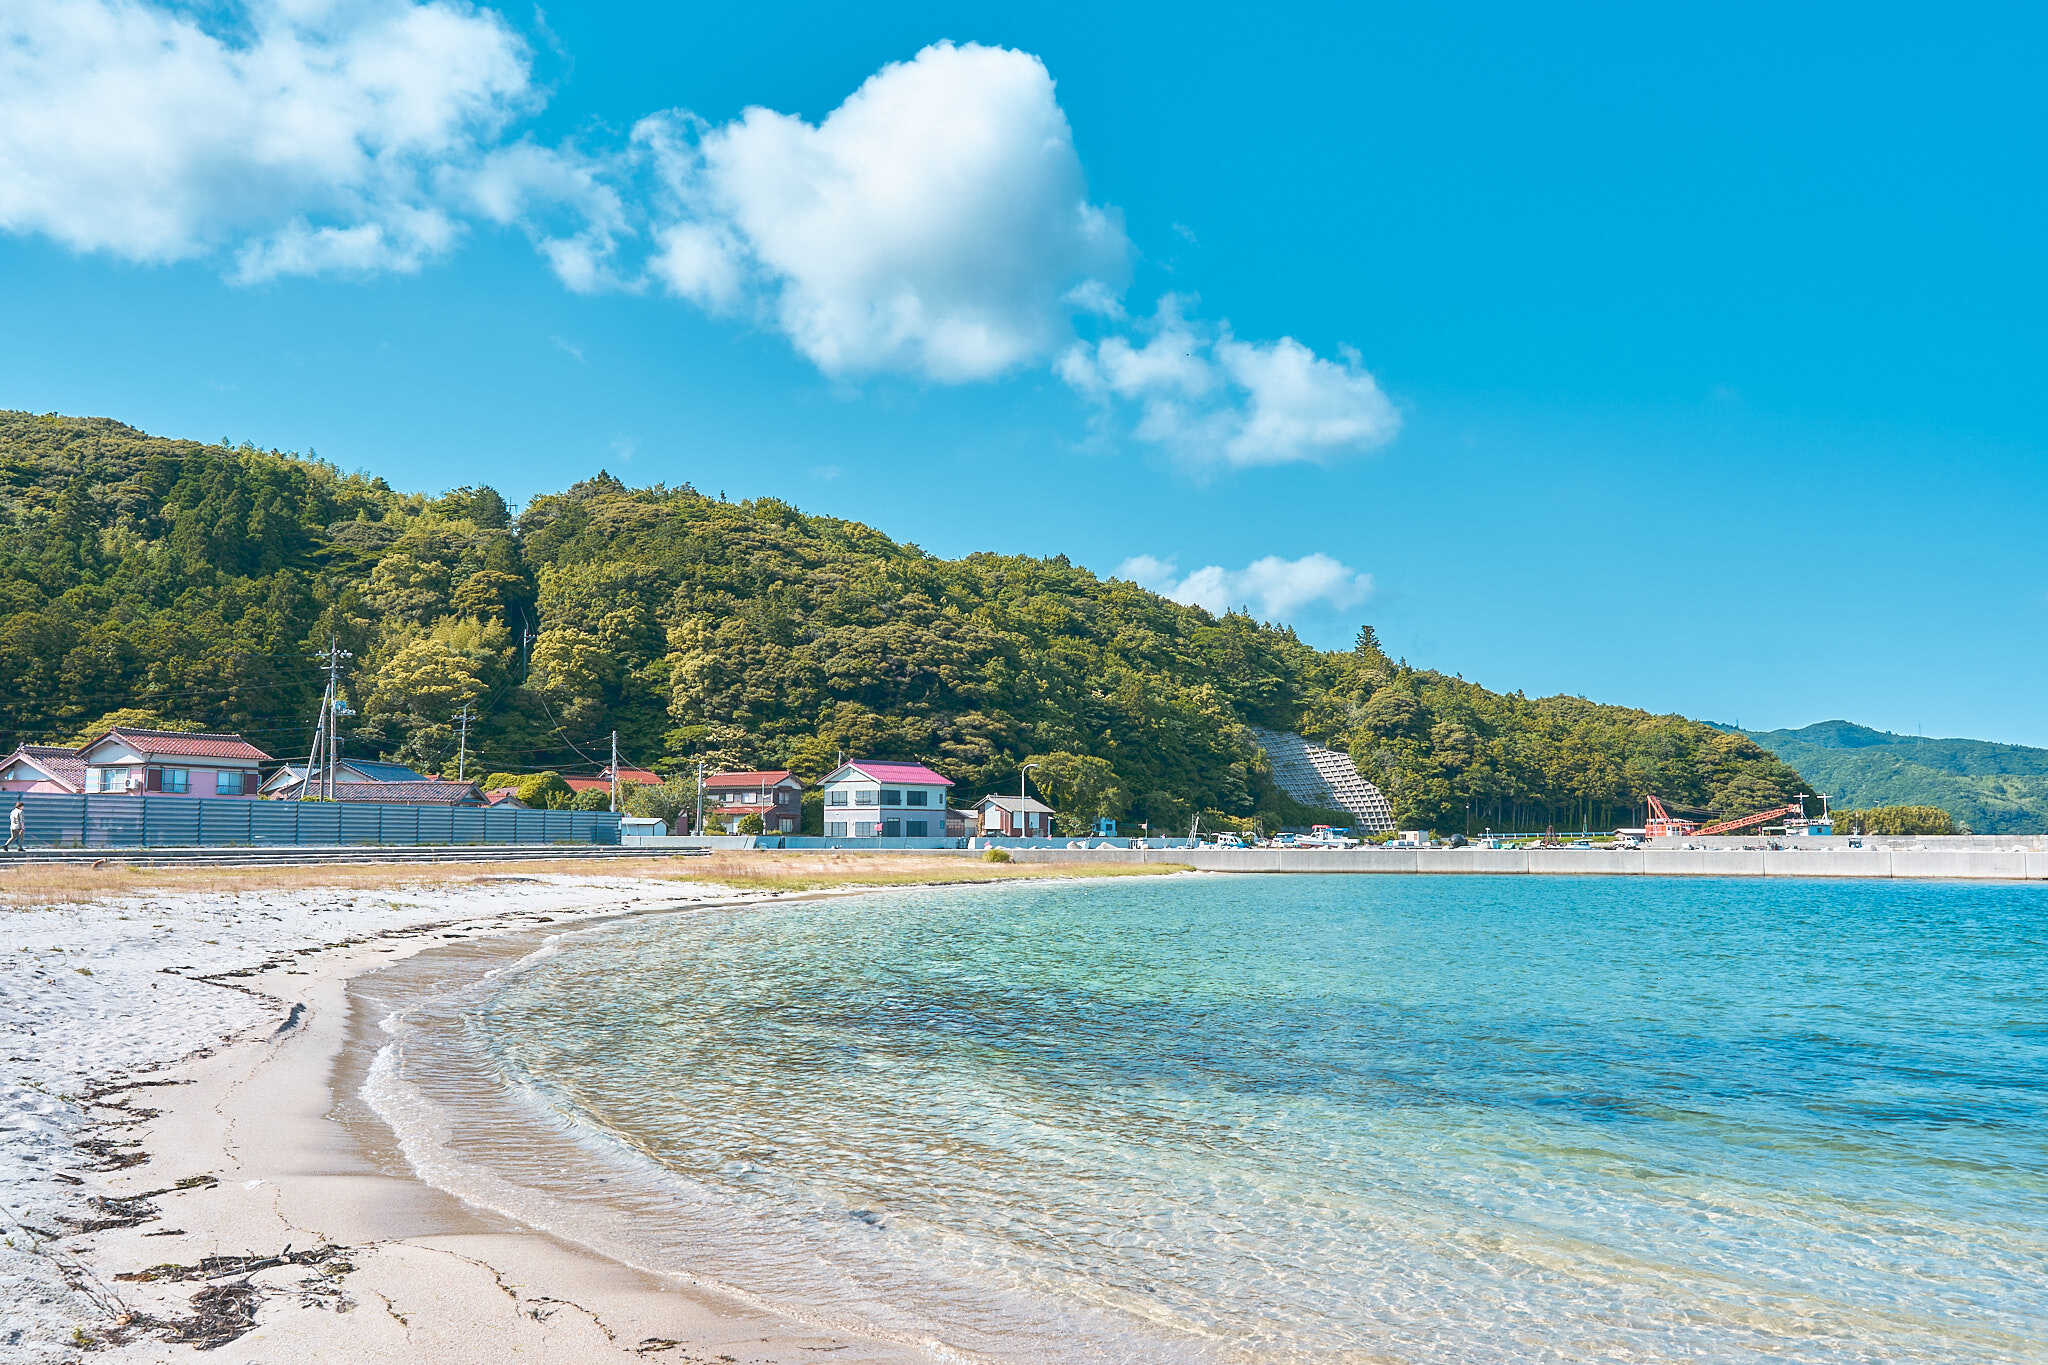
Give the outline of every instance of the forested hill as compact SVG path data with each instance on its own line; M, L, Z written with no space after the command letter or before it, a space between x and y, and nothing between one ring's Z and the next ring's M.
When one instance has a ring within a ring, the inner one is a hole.
M287 453L148 437L115 421L0 413L0 743L71 738L123 707L162 721L238 730L280 757L307 746L321 685L312 653L332 635L349 651L350 750L452 771L458 712L472 706L471 771L594 770L615 728L627 760L661 768L697 758L822 774L839 754L926 759L956 778L962 798L1014 787L1021 761L1072 821L1100 813L1174 828L1190 818L1300 817L1278 793L1242 722L1296 731L1352 750L1406 820L1445 829L1619 823L1646 792L1713 813L1747 812L1804 788L1797 774L1746 739L1691 721L1572 699L1508 696L1388 659L1367 628L1353 651L1327 653L1240 614L1216 617L1049 557L935 558L866 527L765 500L731 504L682 488L630 489L604 474L533 502L515 520L489 487L424 496Z
M1963 739L1915 737L1879 731L1841 721L1827 721L1799 729L1741 733L1795 766L1844 808L1878 806L1932 806L1948 811L1962 827L1983 835L2048 830L2048 749Z

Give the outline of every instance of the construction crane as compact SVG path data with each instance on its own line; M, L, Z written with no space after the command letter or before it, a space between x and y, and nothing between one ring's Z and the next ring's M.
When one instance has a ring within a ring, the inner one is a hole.
M1765 823L1781 817L1795 815L1804 818L1804 803L1803 798L1779 807L1746 816L1705 825L1671 816L1659 799L1654 794L1646 794L1651 814L1645 825L1646 837L1695 836L1703 837L1729 833Z
M1656 795L1645 793L1650 813L1645 823L1645 835L1650 838L1691 835L1698 829L1697 822L1672 817Z
M1791 815L1804 816L1804 806L1802 801L1747 816L1702 826L1692 831L1695 835L1704 837L1732 832L1768 822L1773 819Z

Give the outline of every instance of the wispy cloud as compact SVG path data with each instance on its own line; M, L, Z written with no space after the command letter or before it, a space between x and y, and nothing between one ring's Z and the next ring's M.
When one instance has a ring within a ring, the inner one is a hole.
M1179 602L1200 606L1218 614L1240 607L1250 607L1264 620L1286 620L1309 606L1320 606L1342 611L1362 605L1373 593L1373 578L1319 551L1293 560L1268 555L1235 570L1212 564L1180 575L1176 561L1147 555L1132 556L1120 564L1113 574Z
M551 345L556 349L571 357L580 364L585 362L585 353L581 346L558 335L551 335L549 339Z
M1070 348L1058 361L1057 372L1076 391L1100 404L1106 414L1119 406L1133 414L1132 434L1193 466L1256 466L1325 459L1370 451L1393 439L1401 418L1353 349L1345 348L1335 360L1321 357L1291 337L1260 344L1236 339L1226 322L1210 328L1185 317L1183 300L1169 294L1162 300L1141 345L1121 333Z

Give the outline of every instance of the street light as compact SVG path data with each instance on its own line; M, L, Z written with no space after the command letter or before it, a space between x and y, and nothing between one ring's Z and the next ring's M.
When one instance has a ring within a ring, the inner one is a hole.
M1018 824L1018 832L1021 837L1025 827L1026 813L1023 805L1027 799L1026 792L1026 776L1030 770L1041 765L1034 762L1026 762L1020 770L1020 803L1017 816Z

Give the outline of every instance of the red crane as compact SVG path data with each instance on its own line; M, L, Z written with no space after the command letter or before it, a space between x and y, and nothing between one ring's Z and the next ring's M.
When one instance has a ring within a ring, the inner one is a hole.
M1773 819L1790 815L1804 815L1803 802L1795 802L1780 807L1736 819L1727 820L1697 828L1691 832L1699 836L1708 836L1731 832L1767 822Z
M1803 800L1746 816L1705 825L1671 816L1655 794L1646 794L1651 816L1646 820L1645 833L1647 837L1709 836L1726 833L1765 823L1773 819L1793 815L1804 816Z
M1691 835L1698 829L1697 822L1672 817L1657 796L1645 793L1650 813L1645 825L1645 835L1649 838Z

